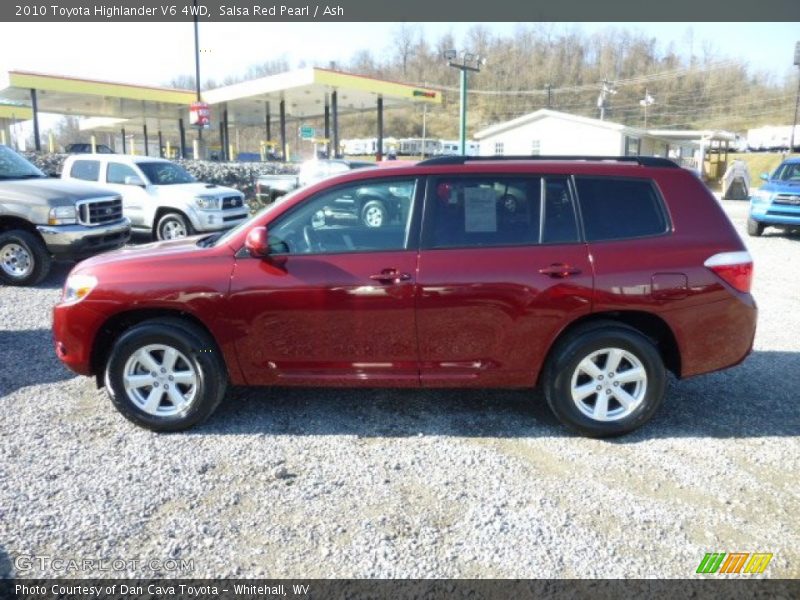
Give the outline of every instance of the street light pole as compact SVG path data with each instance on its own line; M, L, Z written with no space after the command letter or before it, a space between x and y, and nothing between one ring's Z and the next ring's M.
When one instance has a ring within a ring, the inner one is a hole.
M467 69L460 69L460 103L459 148L460 154L465 157L466 154L466 132L467 92Z
M462 61L456 61L458 54L455 50L449 50L444 53L445 58L448 62L449 66L460 70L460 109L459 132L459 149L462 156L466 156L466 146L467 124L466 120L467 108L467 71L480 72L480 66L485 64L485 58L475 54L466 52L461 53Z
M197 0L193 0L194 12L194 41L195 63L195 73L196 101L201 102L200 64L198 15ZM197 132L198 140L202 140L202 128L198 127Z

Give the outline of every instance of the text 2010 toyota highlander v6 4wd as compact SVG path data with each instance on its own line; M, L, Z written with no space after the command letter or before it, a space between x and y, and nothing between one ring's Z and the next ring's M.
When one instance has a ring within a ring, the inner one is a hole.
M208 418L223 398L227 385L260 385L442 387L543 387L549 405L561 421L591 436L624 434L649 420L663 399L667 369L682 378L729 367L742 361L752 348L757 312L750 290L752 260L719 203L693 174L659 158L497 160L444 157L394 169L354 171L303 189L227 233L122 250L82 262L70 275L53 319L57 355L74 371L103 379L117 410L135 423L156 430L181 430ZM367 189L398 198L398 210L379 227L367 227L362 220L329 219L330 209Z

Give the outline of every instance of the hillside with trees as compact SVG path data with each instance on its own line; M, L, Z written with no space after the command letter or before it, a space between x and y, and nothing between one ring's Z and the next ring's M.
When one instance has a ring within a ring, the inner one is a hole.
M715 128L740 131L767 124L786 124L792 122L798 75L787 65L786 76L781 80L768 73L754 71L744 60L721 56L708 40L695 40L690 27L680 41L666 44L628 28L611 28L592 34L555 24L520 24L511 35L497 35L484 25L475 25L459 44L448 33L436 39L427 36L420 25L399 23L383 52L363 48L344 64L320 62L316 65L438 89L444 93L445 105L426 110L426 132L429 137L456 138L458 130L458 72L443 61L444 50L463 47L488 58L480 73L469 75L469 132L545 107L591 117L599 116L597 103L604 80L613 92L608 94L605 118L637 127L644 127L644 110L640 103L647 93L655 102L647 107L648 128ZM422 136L423 117L421 108L388 111L385 118L386 136ZM284 71L292 67L285 56L279 56L227 76L223 82L203 81L205 89ZM340 123L345 137L374 136L376 115L371 111L342 117ZM242 146L255 147L264 134L258 129L240 132ZM193 88L193 76L180 76L167 83L176 87Z

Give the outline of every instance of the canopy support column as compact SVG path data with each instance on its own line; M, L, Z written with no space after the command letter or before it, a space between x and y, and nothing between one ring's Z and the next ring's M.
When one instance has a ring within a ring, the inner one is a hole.
M227 105L223 112L224 132L224 139L223 154L224 160L229 161L231 160L230 151L229 125Z
M334 158L339 157L339 140L338 117L338 95L337 91L333 91L331 95L332 125L332 146Z
M186 137L183 119L179 117L178 122L180 141L180 149L179 156L181 159L185 158Z
M271 107L269 101L265 101L265 128L266 142L269 143L272 141L271 128Z
M30 94L32 109L33 134L34 138L34 147L37 152L41 152L41 144L39 127L37 94L36 89L31 88Z
M284 162L287 160L288 152L288 147L286 135L286 121L285 100L281 99L279 108L280 114L280 131L282 158Z
M377 100L377 138L376 157L376 161L380 162L383 157L383 97L379 96Z
M327 141L326 144L326 158L330 159L331 157L330 125L330 111L329 98L327 94L325 95L324 118L324 136Z

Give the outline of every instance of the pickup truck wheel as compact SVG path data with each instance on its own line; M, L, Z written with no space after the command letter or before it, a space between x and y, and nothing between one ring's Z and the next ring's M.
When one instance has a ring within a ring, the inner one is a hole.
M121 336L114 345L105 370L105 383L113 404L123 416L137 425L155 431L180 431L201 423L214 412L224 396L227 385L227 375L224 363L214 343L206 333L190 323L175 324L168 321L155 320L136 325Z
M12 230L0 234L0 280L9 285L22 286L35 285L41 282L49 272L51 264L51 257L44 244L32 234L23 230Z
M762 235L765 227L764 223L760 223L751 218L748 218L747 225L747 231L748 235L754 237L758 237Z
M379 228L384 226L388 220L388 213L383 203L377 200L372 200L365 203L361 211L361 218L364 225L369 228Z
M170 240L184 238L194 233L192 226L184 216L178 213L167 213L161 217L157 225L156 231L158 240Z
M652 342L639 332L626 326L610 324L581 329L559 342L548 359L543 378L545 396L552 411L562 423L590 437L609 437L624 434L642 425L651 418L662 402L666 385L666 373L660 354Z

